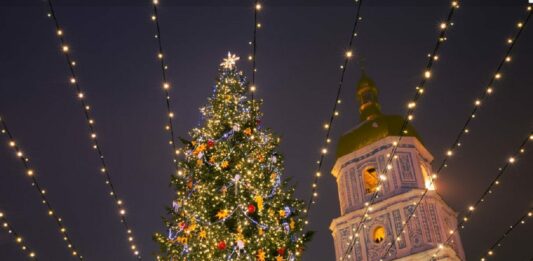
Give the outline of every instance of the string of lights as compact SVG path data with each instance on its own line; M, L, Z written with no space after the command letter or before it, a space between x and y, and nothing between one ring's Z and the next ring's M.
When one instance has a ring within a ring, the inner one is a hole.
M316 203L316 199L318 196L318 182L321 175L321 171L325 157L328 151L328 146L331 142L330 136L335 117L340 116L337 108L341 102L340 97L343 85L345 75L349 62L353 56L353 45L355 37L357 37L357 29L362 19L361 15L360 15L363 3L363 0L355 0L356 4L355 6L356 12L355 18L347 47L343 64L340 66L341 72L335 99L329 120L324 126L326 132L321 151L319 160L316 162L317 166L312 185L311 195L307 203L306 213L308 217L312 206L312 205Z
M14 230L5 216L3 212L0 212L0 220L2 228L4 228L13 238L16 243L20 248L23 253L28 257L33 260L37 260L36 253L30 249L24 241L23 237L22 237Z
M257 44L257 33L259 29L260 29L262 25L258 21L258 14L260 10L261 12L262 7L261 2L260 4L259 0L254 0L254 25L252 41L250 42L252 54L248 56L248 58L252 63L252 77L250 89L251 101L254 102L254 92L255 92L257 88L255 83L257 70L256 62Z
M399 234L403 233L413 216L416 215L416 211L423 200L429 192L429 188L434 186L434 181L444 168L448 166L448 162L453 155L456 149L460 147L464 136L465 135L470 132L469 127L472 121L475 117L481 106L494 91L494 83L502 77L502 70L505 65L506 64L511 62L511 54L523 31L531 16L531 9L529 5L527 8L527 14L524 20L517 23L517 30L513 37L507 39L508 46L503 57L496 68L495 72L491 77L480 98L475 99L473 108L462 127L459 133L454 140L452 146L447 151L442 161L437 170L430 180L430 184L425 189L420 198L416 203L413 212L411 212L400 230ZM496 179L490 185L480 199L481 201L492 189L493 183L498 181L499 176L504 175L500 170L500 173ZM385 257L394 245L390 243L387 249L381 257ZM526 138L519 150L523 150L528 138ZM509 158L514 162L514 157ZM480 203L479 200L476 205Z
M172 146L173 164L174 167L177 171L177 157L180 152L177 148L175 142L175 136L173 122L174 114L172 110L171 97L170 99L169 90L171 85L167 77L167 72L168 67L165 61L165 57L163 49L163 45L162 40L160 22L159 24L158 8L159 0L153 0L152 3L153 7L153 11L151 19L154 22L156 30L155 39L157 40L157 44L158 49L157 58L159 60L161 72L162 80L163 81L162 86L165 98L165 104L167 112L167 123L165 128L168 132L170 136L169 144Z
M21 162L25 170L26 174L29 178L31 180L31 184L36 190L39 194L41 201L47 209L47 214L54 219L55 222L62 237L65 242L67 247L73 256L77 257L79 260L83 260L83 257L73 243L73 242L67 231L66 227L63 223L63 219L58 215L56 210L52 206L50 202L47 197L48 192L39 182L36 176L36 172L31 166L29 157L24 153L16 141L5 120L3 117L0 117L0 123L2 128L0 132L7 137L9 147L14 151L16 156Z
M494 254L494 250L502 246L502 242L510 235L512 231L524 224L525 224L527 219L532 218L533 218L533 208L529 208L529 210L524 214L512 225L492 244L486 253L480 260L483 261L487 260L489 256L493 256Z
M425 87L430 78L431 78L433 65L440 59L439 52L443 44L447 39L447 34L449 30L453 25L452 20L456 11L460 6L459 1L453 0L450 5L450 8L444 21L439 24L440 31L432 52L428 56L428 60L422 78L419 83L415 88L415 92L411 101L408 102L408 109L401 128L398 139L397 141L393 142L392 150L387 159L386 168L384 168L379 176L377 188L378 188L372 195L370 200L366 202L362 217L353 231L354 235L346 250L340 260L345 260L346 256L351 256L352 249L358 239L359 233L365 222L370 218L369 213L375 200L379 197L379 192L383 181L387 179L386 175L392 168L392 162L395 157L398 147L407 131L408 123L414 119L414 114L417 102L425 91Z
M101 146L98 141L98 137L95 126L95 122L90 112L91 107L87 103L85 93L80 86L75 68L77 64L72 58L70 54L70 48L65 39L65 33L57 18L52 1L53 0L48 0L49 13L48 16L53 20L55 27L57 36L60 42L61 50L65 57L69 69L70 77L69 81L75 89L83 111L84 116L90 132L89 136L94 150L97 154L100 162L100 171L105 179L105 183L110 189L109 195L113 198L117 208L120 220L126 232L128 243L134 255L141 260L141 256L137 247L134 242L133 233L126 219L126 210L124 201L119 197L110 175Z
M464 216L459 223L455 229L450 230L447 238L443 245L448 244L459 228L464 229L465 225L470 219L476 209L478 209L478 206L485 201L489 194L492 194L495 187L501 184L501 178L505 173L508 168L512 165L516 163L520 156L525 153L526 145L527 147L528 142L533 142L533 132L532 130L522 142L518 149L514 152L512 156L508 158L506 162L502 167L498 169L498 173L481 195L478 199L475 204L469 206L466 214L462 213L458 216ZM442 244L437 250L434 255L435 257L442 248Z

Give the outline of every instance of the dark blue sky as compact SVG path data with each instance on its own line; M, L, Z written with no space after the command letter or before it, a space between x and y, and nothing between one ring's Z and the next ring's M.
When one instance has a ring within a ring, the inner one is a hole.
M160 72L155 58L156 48L150 5L147 1L94 1L89 3L60 1L56 10L77 61L80 85L86 90L99 131L99 137L118 191L127 204L129 219L146 260L158 248L151 238L154 232L163 230L160 216L172 198L172 190L168 185L172 167L164 130L165 112L160 85ZM64 219L72 237L87 260L132 260L114 205L108 196L95 154L91 151L86 127L74 91L68 84L67 70L43 1L17 1L1 0L0 5L0 113L9 124L19 143L30 157L51 201ZM297 196L307 199L311 181L323 136L323 124L329 116L354 13L351 1L265 1L261 19L263 27L258 36L258 96L264 99L264 124L284 137L280 150L286 155L286 172L298 185ZM468 1L459 10L424 97L419 104L414 124L438 163L465 120L477 95L481 93L504 52L506 38L514 31L516 22L524 15L525 0L476 1ZM162 1L160 15L175 108L177 133L182 137L201 120L198 109L210 95L220 60L229 50L243 57L239 67L249 72L250 65L246 61L253 19L249 1L173 1ZM497 82L495 94L484 104L461 148L439 179L438 191L455 210L463 210L477 198L507 158L533 127L533 73L533 29L530 24L515 50L512 63L504 71L503 81ZM364 7L355 54L364 56L367 70L381 89L381 102L384 112L402 114L422 71L437 34L437 25L446 14L449 1L374 1ZM52 222L7 144L0 149L0 208L43 260L71 260ZM468 260L476 260L532 203L533 161L530 153L508 171L497 191L478 209L471 222L461 233ZM311 228L317 231L314 241L308 247L304 260L334 260L333 244L328 227L331 219L339 215L336 185L331 175L324 175L320 182L319 201L311 216ZM354 98L355 84L360 74L357 64L349 65L340 116L334 126L333 139L358 123L357 106ZM530 245L533 226L526 224L514 233L496 253L494 260L523 260L533 257ZM25 260L7 234L0 230L0 260ZM324 169L328 173L333 161L331 154Z

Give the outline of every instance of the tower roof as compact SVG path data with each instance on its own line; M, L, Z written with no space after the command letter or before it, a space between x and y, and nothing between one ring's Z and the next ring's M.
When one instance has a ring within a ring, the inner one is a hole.
M356 88L356 95L360 105L359 108L361 123L343 135L339 140L337 147L336 157L339 158L363 147L389 136L399 136L404 122L403 117L398 115L386 115L381 113L381 107L378 101L378 89L374 81L363 71L361 77ZM422 142L420 137L412 125L408 123L403 136L408 136L415 137Z

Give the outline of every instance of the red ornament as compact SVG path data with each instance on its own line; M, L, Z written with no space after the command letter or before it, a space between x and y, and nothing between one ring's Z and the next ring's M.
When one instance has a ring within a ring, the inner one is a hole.
M284 256L285 254L285 248L281 248L277 250L277 252L280 256Z
M248 214L252 214L255 213L256 209L254 205L253 204L249 204L247 208L248 210Z
M224 250L226 247L226 243L224 241L220 241L217 245L217 248L220 250Z
M212 148L215 144L215 141L211 140L208 140L207 145L208 148Z

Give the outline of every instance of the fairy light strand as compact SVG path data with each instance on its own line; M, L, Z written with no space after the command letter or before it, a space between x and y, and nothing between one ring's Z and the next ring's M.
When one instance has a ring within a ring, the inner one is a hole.
M474 212L480 204L484 202L489 194L492 194L495 187L501 184L500 182L501 178L505 173L508 168L512 165L516 164L519 159L521 155L525 153L525 149L529 142L533 142L533 132L532 130L522 142L518 149L514 152L512 156L507 159L505 164L500 168L498 169L498 173L481 195L478 199L475 204L468 206L467 214L461 213L457 216L464 216L459 223L455 229L450 230L449 234L444 243L444 245L449 243L452 238L460 228L464 229L465 225L470 219ZM441 248L438 248L434 256L438 254ZM420 201L417 202L420 203Z
M530 208L527 212L520 217L513 225L509 226L509 228L493 243L486 253L480 260L482 261L486 261L488 258L488 256L493 256L494 254L495 249L501 247L504 240L509 237L512 232L513 231L522 225L526 224L526 220L533 218L533 208Z
M340 97L343 85L345 75L349 62L353 56L353 46L354 40L357 35L357 29L359 24L362 19L360 15L362 6L363 4L363 0L356 0L356 6L355 4L356 13L347 49L345 53L345 58L343 63L344 64L340 66L341 70L340 79L338 85L335 99L329 120L324 126L326 130L325 138L323 142L320 157L317 163L317 168L313 178L312 188L310 197L307 203L307 209L306 207L307 216L309 216L310 210L312 205L316 203L316 199L318 196L318 181L321 176L321 171L327 151L328 144L331 142L330 138L331 132L335 117L339 115L337 108L341 102Z
M126 210L124 201L119 197L114 184L113 184L101 146L99 142L94 120L90 113L90 106L87 104L85 94L79 84L75 69L76 63L72 58L70 54L70 50L64 37L65 33L60 24L55 13L52 0L47 0L49 9L49 16L53 21L55 25L56 33L61 45L61 50L65 57L71 77L69 82L75 87L80 104L82 108L85 119L90 132L90 139L94 150L97 154L100 161L100 171L103 175L106 184L110 190L109 194L113 199L118 211L119 218L126 232L128 243L133 254L140 260L141 256L137 246L135 245L132 231L126 219Z
M37 257L35 252L31 250L25 242L23 237L14 230L7 219L4 213L0 211L0 222L3 229L7 231L8 235L9 233L14 240L14 242L20 247L21 251L30 259L33 260L37 260Z
M254 94L257 89L255 82L256 80L257 67L256 65L257 43L257 33L258 31L261 27L261 23L258 22L258 14L262 7L261 2L260 4L259 0L254 0L254 23L253 38L251 44L251 50L252 54L248 57L249 59L252 63L252 77L250 89L250 93L252 102L254 101Z
M527 15L525 18L524 22L518 22L517 25L518 30L513 37L506 40L509 44L502 59L498 64L494 73L490 79L482 95L474 101L474 106L472 110L459 133L455 139L450 149L446 152L445 156L434 175L436 178L445 167L446 169L449 160L453 155L456 149L461 146L462 139L465 134L469 133L469 125L475 117L480 107L484 102L494 91L493 83L501 78L501 72L505 64L509 63L511 60L511 53L531 16L531 12L530 8L527 8ZM419 206L430 190L426 187L420 198L416 203L413 212L410 213L398 234L402 234L410 221L415 214ZM508 162L489 186L479 200L483 200L486 194L490 193L493 187L505 170L508 164L513 162ZM523 150L529 138L529 137L525 139L517 153L521 153L520 150ZM391 249L393 245L391 243L382 256L385 257ZM432 187L434 184L434 178L430 178L430 183L428 187ZM457 226L459 227L463 225L464 220ZM477 206L482 201L478 201L475 205Z
M154 22L156 31L155 38L157 41L157 47L158 49L157 58L160 64L161 73L163 84L162 82L162 87L165 98L165 104L167 112L167 124L165 128L168 132L170 136L169 144L170 144L172 148L173 162L173 166L177 171L177 157L180 152L177 148L175 142L175 132L173 123L174 113L172 110L172 106L169 91L171 85L167 77L167 72L168 66L165 61L165 54L163 50L163 45L162 40L160 22L159 24L158 8L159 0L153 0L152 3L153 7L153 11L151 19Z
M56 213L58 213L52 206L50 202L47 197L48 192L39 182L36 176L36 171L31 166L29 157L22 150L16 141L5 120L3 117L0 117L1 130L1 134L4 134L7 138L8 142L8 146L13 150L16 156L21 162L25 170L27 176L30 178L32 187L34 187L39 194L41 201L47 209L47 214L54 219L55 223L62 238L65 242L68 249L72 255L76 257L80 260L83 260L83 257L73 243L73 242L67 231L66 227L63 223L63 219Z
M428 56L428 60L422 78L419 83L415 88L415 92L412 99L409 103L407 112L402 124L398 139L398 141L393 143L393 147L386 163L387 168L383 168L381 175L385 177L392 166L392 162L407 128L409 122L413 120L417 101L418 101L424 92L424 88L426 84L431 77L433 65L439 60L439 52L443 44L447 39L447 34L449 30L453 25L452 19L453 19L455 12L459 7L459 1L452 1L450 5L450 9L447 14L445 21L439 24L439 28L440 32L438 36L432 52ZM373 203L379 196L379 189L373 193L369 202L365 203L365 208L361 219L358 223L355 230L353 230L354 234L358 235L365 222L369 217L369 212ZM359 236L354 236L348 247L341 258L341 260L345 260L346 257L349 256ZM378 179L378 187L381 187L382 179Z

